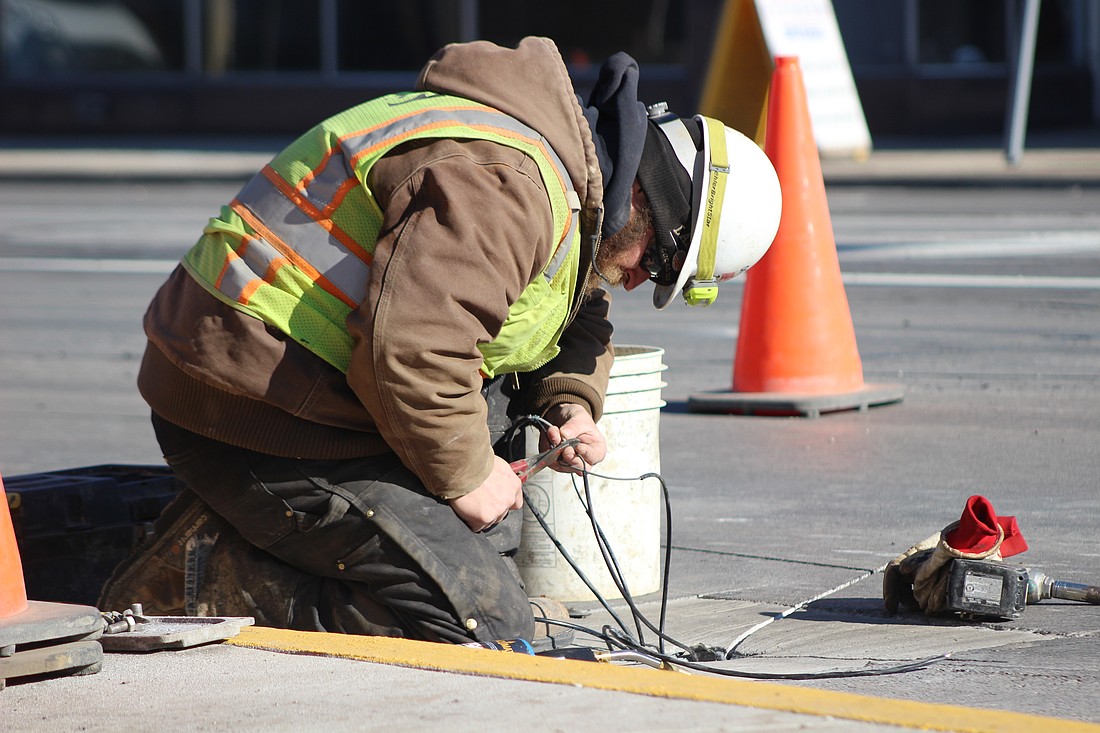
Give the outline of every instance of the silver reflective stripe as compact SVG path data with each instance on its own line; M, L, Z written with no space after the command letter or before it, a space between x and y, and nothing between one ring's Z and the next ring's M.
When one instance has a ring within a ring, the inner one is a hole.
M333 150L321 169L317 171L314 178L303 191L305 197L319 209L323 209L331 205L342 186L355 177L341 151L339 148Z
M390 122L361 135L348 136L341 141L343 152L334 149L314 178L297 192L317 210L307 213L262 173L255 176L239 193L237 200L257 216L262 227L278 221L278 228L272 232L306 261L328 282L353 303L360 303L365 298L370 266L362 259L370 256L364 249L359 257L348 246L360 249L354 242L344 243L317 222L317 218L328 218L327 208L345 183L354 175L345 155L359 156L376 147L393 143L395 138L412 136L426 126L437 124L491 127L525 137L529 143L540 144L564 185L570 210L567 232L543 275L548 280L552 279L564 261L573 243L579 222L579 200L562 161L541 135L516 119L498 112L474 109L443 110L429 109ZM245 255L267 258L253 262L249 268L235 259L227 266L233 274L232 284L247 268L262 278L271 260L281 255L269 242L252 254L252 241ZM228 291L223 277L222 293L237 300L245 283L239 283L236 295Z
M265 226L271 222L279 222L278 235L287 246L296 252L349 300L357 304L365 298L369 267L345 245L284 195L271 181L261 174L254 177L239 194L238 200L256 214Z
M479 126L490 127L518 134L531 143L541 144L567 191L572 191L573 187L564 165L551 146L538 132L516 119L497 111L461 108L457 109L428 109L395 120L360 135L351 135L342 139L343 148L354 158L375 147L393 138L410 136L421 128L436 124L456 124L475 127Z
M566 259L576 237L580 218L580 200L574 189L570 188L567 192L567 200L570 210L570 219L569 228L562 243L558 247L550 262L545 269L544 274L547 280L552 280Z
M544 277L549 281L555 276L570 250L579 224L580 201L565 167L559 156L541 134L513 117L492 110L459 108L461 109L429 109L394 120L361 135L349 136L341 140L345 149L353 159L376 147L387 143L395 137L411 136L423 127L436 124L492 127L522 136L530 143L541 145L565 189L569 210L569 221L566 233L544 273Z
M223 294L237 302L241 302L244 291L255 280L264 278L268 271L271 263L282 255L271 244L262 239L249 238L245 243L243 256L234 256L229 258L225 270L221 274L218 288ZM240 248L236 253L240 255Z

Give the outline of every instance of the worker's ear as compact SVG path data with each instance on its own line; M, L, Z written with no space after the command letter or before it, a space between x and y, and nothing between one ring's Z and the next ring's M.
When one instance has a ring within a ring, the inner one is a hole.
M638 209L644 207L648 202L646 195L638 179L635 179L632 186L631 205L633 209Z

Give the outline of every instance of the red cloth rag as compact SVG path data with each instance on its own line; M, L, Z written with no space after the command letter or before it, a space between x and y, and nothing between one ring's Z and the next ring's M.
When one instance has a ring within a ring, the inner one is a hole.
M1000 548L1002 559L1028 550L1028 544L1020 532L1015 516L1001 517L997 516L990 501L983 496L975 495L967 500L958 526L944 537L947 544L958 551L974 554L990 550L996 542L998 535L998 525L1004 532L1004 539Z

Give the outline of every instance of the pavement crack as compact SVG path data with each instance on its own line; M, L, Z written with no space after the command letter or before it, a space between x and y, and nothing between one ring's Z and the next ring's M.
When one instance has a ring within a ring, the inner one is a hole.
M794 559L747 553L680 546L672 545L671 549L678 551L694 552L704 554L770 561L802 565L854 571L866 573L873 573L878 572L878 568L868 568L830 563Z

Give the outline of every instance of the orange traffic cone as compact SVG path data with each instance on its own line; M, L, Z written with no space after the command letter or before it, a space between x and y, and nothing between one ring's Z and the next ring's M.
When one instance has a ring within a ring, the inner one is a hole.
M691 395L688 409L698 412L720 412L754 415L816 415L900 401L905 391L900 385L865 385L846 294L842 281L820 163L797 57L777 57L769 95L765 150L775 167L782 188L783 208L777 236L767 253L747 274L734 367L732 392Z
M2 480L0 477L0 620L26 611L28 604L22 567L7 499Z
M0 690L4 687L7 679L42 675L48 673L88 674L98 672L102 664L103 652L97 640L103 629L103 619L97 608L57 603L28 601L22 567L6 492L0 478Z

